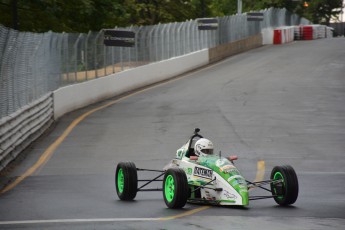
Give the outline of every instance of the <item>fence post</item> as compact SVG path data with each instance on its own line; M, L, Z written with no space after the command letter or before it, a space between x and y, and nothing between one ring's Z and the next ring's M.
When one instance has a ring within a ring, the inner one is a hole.
M143 28L141 25L138 29L138 30L135 35L135 49L136 57L135 61L136 59L136 65L134 66L138 66L139 58L139 41L141 41L141 39L139 39L139 35L141 38L141 31Z
M107 61L106 63L107 57L107 48L102 42L103 52L103 58L104 72L104 76L108 75L107 74ZM103 30L102 31L103 33Z
M77 65L78 53L78 44L80 39L82 35L83 34L79 34L79 35L73 46L75 59L74 66L74 82L77 82L77 78L78 80L77 75L78 69Z
M148 59L150 64L152 61L153 59L154 61L155 50L151 49L156 46L151 45L153 44L154 36L154 31L156 27L154 26L152 26L152 27L148 34L149 40L148 46L149 54Z
M178 36L177 29L177 23L176 21L173 25L173 41L171 42L172 44L172 57L176 57L177 55L176 48L177 34Z
M164 60L164 53L165 43L164 45L165 41L165 29L167 24L163 24L162 26L160 36L161 34L161 56L160 60Z
M98 78L98 70L97 55L97 42L99 37L101 33L101 30L96 36L94 42L95 49L93 50L95 50L94 61L95 74L95 78Z
M182 49L183 43L184 45L182 38L181 40L182 36L181 30L184 24L185 23L180 23L179 27L178 25L177 34L177 40L175 41L176 43L177 48L178 46L178 50L177 55L182 55L183 52L181 51Z
M160 59L158 53L159 42L157 41L161 40L159 38L159 30L161 26L161 24L159 23L156 28L155 33L155 40L156 40L153 45L155 46L156 50L156 60L154 61L159 61Z
M91 31L89 31L87 37L86 36L85 49L85 77L87 81L88 79L88 68L89 70L88 65L88 44L91 33Z

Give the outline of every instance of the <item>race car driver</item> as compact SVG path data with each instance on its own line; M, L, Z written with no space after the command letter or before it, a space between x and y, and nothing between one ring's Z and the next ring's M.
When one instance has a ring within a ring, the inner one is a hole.
M199 157L201 156L212 155L213 155L213 143L209 140L205 138L202 138L197 141L196 142L194 147L195 155Z

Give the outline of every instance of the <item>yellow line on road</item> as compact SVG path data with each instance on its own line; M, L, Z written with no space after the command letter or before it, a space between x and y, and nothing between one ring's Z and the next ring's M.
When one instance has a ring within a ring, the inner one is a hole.
M263 160L259 160L257 163L257 172L256 177L254 181L255 182L261 181L264 180L265 168L265 161Z
M93 109L83 114L74 120L67 128L60 137L57 138L45 151L33 166L29 168L26 172L17 178L11 183L6 186L1 190L0 189L0 194L6 193L7 192L15 187L25 179L33 174L49 160L55 151L59 146L73 130L77 125L87 117L92 114L96 112L112 105L131 96L142 93L143 92L158 86L159 85L153 85L153 86L143 89L122 97L118 99L111 101L103 105ZM168 83L166 82L165 82L161 84Z
M48 161L58 147L72 131L78 124L88 116L93 113L99 110L109 106L115 103L120 100L116 100L111 102L97 108L91 110L87 112L80 116L71 123L63 133L63 134L54 141L45 151L33 166L28 169L25 173L20 176L14 181L8 185L3 189L0 192L2 194L12 189L25 179L30 176L43 165Z
M254 182L264 181L262 180L264 180L265 168L265 161L263 160L259 160L257 163L257 168L256 179L255 177ZM250 191L256 187L254 186L255 187L250 187L249 190Z
M159 218L159 220L164 221L180 218L188 216L204 210L211 208L213 206L203 206L199 208L198 208L188 211L185 212L174 216L171 216Z

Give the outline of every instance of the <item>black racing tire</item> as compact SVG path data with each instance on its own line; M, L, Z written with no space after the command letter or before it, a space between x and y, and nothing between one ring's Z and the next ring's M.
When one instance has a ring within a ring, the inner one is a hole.
M119 162L116 168L115 175L115 185L117 194L120 199L128 201L128 200L132 200L136 197L137 191L138 182L137 169L134 163L132 162Z
M270 180L277 180L281 179L283 181L280 183L271 183L271 189L273 197L276 203L282 206L285 206L290 205L296 202L298 196L299 188L298 179L295 171L292 167L288 165L283 165L285 166L275 166L271 172Z
M175 209L183 208L185 205L187 201L188 195L188 184L187 177L183 169L177 168L169 168L165 173L163 181L163 197L165 202L168 208Z

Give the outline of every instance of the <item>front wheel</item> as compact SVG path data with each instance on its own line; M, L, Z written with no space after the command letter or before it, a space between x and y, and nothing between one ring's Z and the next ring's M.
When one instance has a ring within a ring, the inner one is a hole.
M178 168L171 168L166 171L166 172L164 176L163 183L163 194L164 200L166 204L169 208L175 209L184 207L187 201L188 195L188 183L187 178L185 173L182 169Z
M115 173L115 184L116 190L118 197L122 200L132 200L136 197L137 191L138 180L137 179L137 170L135 164L132 162L121 162L117 165Z
M271 184L271 189L273 197L276 203L282 206L285 206L293 204L297 200L299 188L297 176L294 170L291 166L287 165L283 166L278 166L274 167L271 173L270 179L274 181Z

